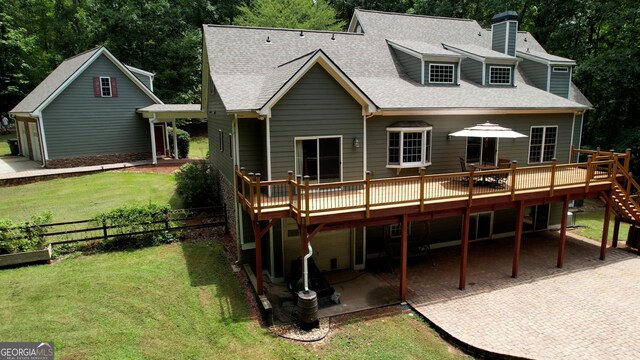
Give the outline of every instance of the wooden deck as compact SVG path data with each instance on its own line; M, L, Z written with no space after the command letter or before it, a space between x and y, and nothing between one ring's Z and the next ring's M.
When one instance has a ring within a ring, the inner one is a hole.
M289 179L261 182L256 175L237 172L238 200L255 220L262 220L292 216L300 223L313 224L313 218L360 213L367 219L375 211L400 207L416 206L422 211L444 204L463 202L469 205L479 201L487 202L494 198L499 198L503 201L512 201L524 194L542 197L553 197L555 193L571 190L588 192L590 187L597 188L607 188L611 183L614 160L607 160L557 165L555 162L549 165L517 168L514 163L511 168L486 171L473 170L459 173L428 175L422 174L415 176L380 179L371 179L369 175L365 180L350 181L321 184L311 184L309 179L295 179L289 173Z

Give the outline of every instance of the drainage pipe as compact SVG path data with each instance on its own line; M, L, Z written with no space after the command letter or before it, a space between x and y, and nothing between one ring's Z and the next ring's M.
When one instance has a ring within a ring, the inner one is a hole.
M305 255L303 262L303 271L304 291L307 292L309 291L308 278L308 259L312 256L313 252L312 245L311 247L310 240L307 245L308 247L308 251L307 255Z

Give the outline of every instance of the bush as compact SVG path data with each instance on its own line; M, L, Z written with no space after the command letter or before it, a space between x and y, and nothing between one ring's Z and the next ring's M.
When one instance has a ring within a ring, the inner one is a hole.
M16 223L9 219L0 219L0 254L26 252L44 249L46 242L45 235L45 229L41 225L49 223L52 217L52 212L45 212L41 214L32 216L28 222L20 223Z
M126 205L95 216L92 220L97 227L104 225L114 227L110 232L111 236L115 230L115 236L110 238L102 243L102 248L107 251L146 247L174 242L177 238L172 234L164 230L165 223L170 221L169 215L170 207L154 204L146 204L148 205L136 206ZM130 235L138 232L146 232L148 233Z
M187 208L212 206L219 203L217 183L213 170L208 162L199 162L197 163L191 163L183 165L175 175L176 179L176 191L178 195L182 200L183 206Z
M190 143L190 137L189 133L181 129L177 129L177 138L179 158L187 158L189 153ZM174 129L168 126L167 130L169 135L169 145L172 155L176 155L173 152L174 147L173 146L173 133Z

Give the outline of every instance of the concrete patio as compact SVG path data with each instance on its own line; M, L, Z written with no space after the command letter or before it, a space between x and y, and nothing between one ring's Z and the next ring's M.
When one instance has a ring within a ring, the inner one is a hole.
M516 280L510 277L513 244L511 238L470 244L469 253L468 287L464 292L457 289L459 269L459 247L433 250L434 267L428 259L408 267L408 303L435 325L461 345L486 355L541 359L636 359L640 353L640 314L637 310L640 297L640 284L637 270L640 266L640 257L624 250L609 248L605 262L598 259L599 249L598 243L569 234L563 269L555 268L559 240L556 233L546 232L526 235L523 241L519 276ZM399 284L398 270L386 277L390 284Z

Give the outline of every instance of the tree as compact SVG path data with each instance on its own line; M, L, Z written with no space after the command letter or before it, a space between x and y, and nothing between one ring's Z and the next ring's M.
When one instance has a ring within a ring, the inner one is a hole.
M238 8L239 13L234 22L237 25L268 27L303 29L330 30L341 31L347 23L340 21L336 18L336 11L324 0L256 0L252 2L251 6L243 5Z

